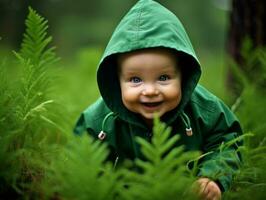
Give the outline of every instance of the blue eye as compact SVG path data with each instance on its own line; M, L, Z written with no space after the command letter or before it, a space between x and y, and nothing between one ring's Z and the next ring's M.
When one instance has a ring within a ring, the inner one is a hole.
M142 80L138 77L132 77L131 79L130 77L130 82L135 83L140 83Z
M171 78L167 75L162 75L159 77L159 81L166 81L170 79Z

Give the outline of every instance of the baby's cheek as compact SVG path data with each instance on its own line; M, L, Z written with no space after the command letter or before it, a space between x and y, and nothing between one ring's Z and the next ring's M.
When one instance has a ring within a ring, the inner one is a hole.
M182 97L182 93L181 88L177 87L175 87L171 88L168 92L168 97L171 99L180 99L180 101Z
M122 96L123 100L129 102L127 103L132 103L138 100L138 97L137 92L131 89L126 89L122 91Z

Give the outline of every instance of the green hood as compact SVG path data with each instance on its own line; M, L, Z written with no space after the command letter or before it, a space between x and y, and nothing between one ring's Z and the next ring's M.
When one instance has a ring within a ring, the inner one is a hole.
M97 73L97 81L101 95L107 106L122 119L137 125L143 126L139 118L133 113L129 111L124 107L122 102L119 81L117 75L117 55L120 53L128 52L140 49L156 47L161 47L170 48L176 50L176 55L183 68L185 68L186 74L183 74L182 91L183 96L181 102L176 110L166 115L163 120L170 124L174 119L175 120L189 100L193 91L197 84L201 74L200 65L189 39L183 26L177 17L167 9L155 1L149 0L140 0L133 6L121 21L115 30L107 46L99 65Z

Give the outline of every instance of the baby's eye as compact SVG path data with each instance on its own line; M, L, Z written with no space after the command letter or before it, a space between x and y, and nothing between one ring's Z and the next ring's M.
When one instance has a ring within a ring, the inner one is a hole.
M159 81L166 81L170 79L170 76L166 75L162 75L159 77Z
M140 83L142 80L138 77L132 77L131 79L130 77L130 82L135 83Z

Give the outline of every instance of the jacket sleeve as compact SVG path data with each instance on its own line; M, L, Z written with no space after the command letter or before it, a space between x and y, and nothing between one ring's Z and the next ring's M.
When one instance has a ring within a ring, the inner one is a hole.
M84 118L84 114L82 113L79 118L75 125L74 130L73 129L74 134L79 135L83 134L86 130L85 120Z
M105 116L108 111L109 111L106 107L104 103L100 97L98 100L91 105L86 108L80 115L75 125L74 130L73 129L74 134L79 135L86 133L94 137L97 137L98 133L101 131L101 127L103 116Z
M92 137L96 140L99 140L98 135L102 130L102 126L104 119L105 116L110 113L110 111L104 107L99 107L101 108L95 107L100 104L96 104L94 105L89 107L84 111L81 114L78 120L77 121L73 131L75 135L81 135L85 133ZM115 162L116 159L118 155L117 156L116 146L115 127L115 122L114 118L108 118L110 119L106 121L106 126L104 131L108 134L107 135L103 142L106 142L108 148L109 154L107 158L107 160L114 162ZM102 111L102 113L96 112L96 110Z
M240 153L237 149L244 143L238 138L242 133L241 127L239 122L235 116L227 106L220 100L216 98L213 109L214 112L208 115L209 126L209 130L205 133L203 133L204 142L203 147L203 151L206 156L204 156L199 165L199 176L207 177L217 182L223 192L229 189L234 175L239 168L241 164L241 157Z

